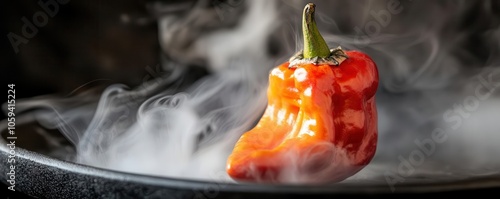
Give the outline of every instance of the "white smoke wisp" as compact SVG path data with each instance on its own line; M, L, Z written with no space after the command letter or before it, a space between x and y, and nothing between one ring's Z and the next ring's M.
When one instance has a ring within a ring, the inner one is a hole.
M225 159L232 146L241 133L248 129L261 113L258 108L265 104L264 85L260 85L243 73L229 69L222 74L209 77L203 80L195 88L184 93L168 94L161 93L140 103L139 107L127 105L127 101L122 101L119 97L121 92L128 92L118 85L110 87L102 96L95 115L89 127L84 134L83 140L78 145L78 162L85 164L129 172L176 177L205 179L209 177L210 171L217 171L225 168Z
M210 65L223 68L212 75L198 81L184 92L166 91L139 103L120 98L120 93L129 92L119 85L109 87L102 96L95 115L78 146L78 162L85 164L129 172L176 177L212 180L209 175L225 169L225 159L231 151L232 147L241 134L252 127L253 123L258 119L266 102L265 94L266 90L266 73L273 64L259 49L263 49L265 35L272 30L273 20L273 4L262 1L251 4L244 19L246 21L234 31L210 36L205 40L199 41L197 45L212 57ZM258 14L268 14L263 22ZM222 49L230 50L230 53Z

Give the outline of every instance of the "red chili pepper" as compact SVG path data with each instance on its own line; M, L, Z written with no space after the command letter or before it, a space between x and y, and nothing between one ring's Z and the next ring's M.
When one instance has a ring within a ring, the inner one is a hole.
M273 69L270 74L268 93L268 105L264 114L256 126L241 136L227 162L227 173L235 180L255 182L334 182L342 180L356 173L370 162L376 150L377 136L377 115L375 101L375 95L378 85L378 74L376 65L368 55L357 51L345 51L339 48L330 50L317 29L314 19L315 5L311 3L305 6L303 18L304 50L293 57L287 62Z

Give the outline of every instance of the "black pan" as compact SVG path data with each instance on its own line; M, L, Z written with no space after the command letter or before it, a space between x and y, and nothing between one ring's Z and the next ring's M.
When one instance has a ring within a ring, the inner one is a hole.
M470 192L477 192L483 194L487 192L500 193L500 176L488 176L445 182L411 183L404 183L395 187L394 193L386 183L376 183L362 182L315 186L289 185L241 184L186 180L134 174L115 171L88 166L66 161L46 155L48 150L42 138L37 135L36 128L40 128L32 117L26 116L17 118L17 138L15 152L16 156L15 181L15 190L38 198L176 198L191 198L195 199L214 198L333 198L345 196L369 197L373 196L396 197L415 193L419 196L450 196L459 195ZM0 125L3 136L0 140L0 159L2 163L0 167L2 182L7 183L7 175L10 164L6 164L10 150L7 146L5 130L8 122L2 121ZM28 144L20 142L32 142L20 137L34 139L33 143Z

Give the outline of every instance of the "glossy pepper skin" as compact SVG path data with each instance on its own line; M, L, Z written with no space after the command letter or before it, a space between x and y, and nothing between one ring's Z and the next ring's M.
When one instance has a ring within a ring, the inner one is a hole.
M269 74L268 105L263 116L255 127L241 136L227 162L227 172L234 180L252 182L289 183L315 183L338 182L356 173L370 162L376 150L377 138L377 114L375 102L375 95L379 81L378 73L376 65L368 55L357 51L342 51L347 59L340 59L338 66L328 63L300 62L292 66L287 62L273 69Z

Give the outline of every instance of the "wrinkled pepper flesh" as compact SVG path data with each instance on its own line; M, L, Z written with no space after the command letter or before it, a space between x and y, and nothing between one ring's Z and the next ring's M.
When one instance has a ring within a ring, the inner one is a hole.
M268 104L263 115L255 127L241 136L227 160L226 170L229 176L235 180L243 182L284 183L325 183L341 181L355 174L370 162L376 150L377 140L377 115L375 97L379 80L377 66L369 56L359 51L345 51L340 48L329 49L325 41L319 33L314 18L315 5L309 2L304 9L302 26L304 38L304 50L299 52L288 61L273 69L269 74Z

